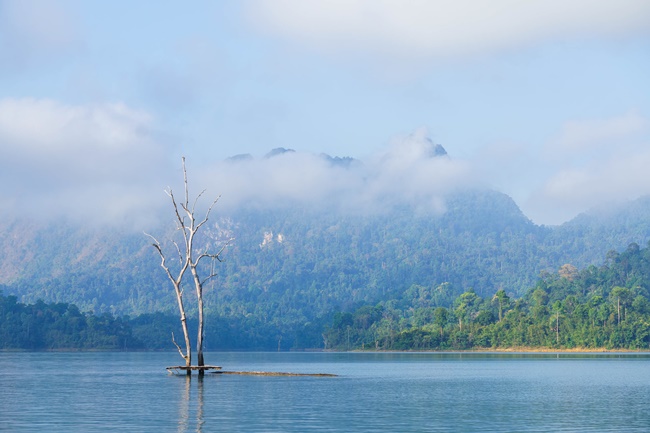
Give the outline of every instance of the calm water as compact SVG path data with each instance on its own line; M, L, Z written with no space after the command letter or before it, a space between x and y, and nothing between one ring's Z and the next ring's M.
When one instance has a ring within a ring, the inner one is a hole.
M87 432L111 431L130 432L545 432L650 432L650 355L561 355L313 353L211 353L206 356L207 363L221 365L227 370L256 370L339 374L337 378L226 376L208 375L202 380L166 374L164 366L180 364L177 353L0 353L0 431Z

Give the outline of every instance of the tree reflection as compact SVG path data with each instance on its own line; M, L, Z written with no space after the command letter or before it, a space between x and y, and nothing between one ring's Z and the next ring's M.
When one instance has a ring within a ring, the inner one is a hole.
M186 433L193 431L197 433L201 433L205 422L204 417L204 376L183 375L178 377L182 380L184 380L184 384L179 402L178 433ZM192 417L193 389L196 388L196 408L195 417ZM196 381L196 387L193 386L193 381Z

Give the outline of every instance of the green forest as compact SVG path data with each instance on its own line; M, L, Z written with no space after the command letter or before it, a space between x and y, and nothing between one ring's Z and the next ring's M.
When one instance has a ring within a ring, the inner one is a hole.
M163 312L142 314L132 318L125 316L116 317L109 313L97 315L92 312L81 312L76 305L65 303L45 303L41 301L31 304L17 303L17 296L0 294L0 350L121 350L125 351L146 350L175 350L172 340L172 332L178 338L182 333L178 315ZM316 347L322 339L320 334L325 324L312 325L284 333L275 326L253 320L245 321L222 318L209 314L206 319L206 346L208 350L280 350L296 347ZM188 319L192 337L197 335L196 322Z
M284 326L276 321L262 320L257 316L241 319L225 317L213 313L207 318L206 341L208 350L292 350L311 349L348 350L468 350L522 348L545 349L650 349L650 248L641 248L633 242L624 252L609 251L602 266L590 266L580 270L567 263L554 273L545 272L523 297L519 297L505 289L500 289L492 296L482 297L470 288L455 298L449 294L454 292L448 283L435 286L412 285L398 297L374 304L366 304L349 311L332 311L300 326ZM32 304L19 303L16 296L0 294L0 350L172 350L171 333L180 334L179 318L171 313L148 313L133 317L83 312L73 304L36 302ZM189 323L195 336L195 324Z
M18 303L16 296L5 296L0 293L0 349L50 350L63 349L128 349L140 347L133 337L131 324L123 318L116 318L107 313L96 315L92 313L82 313L76 305L63 303L53 303L47 304L42 301L31 304Z
M519 348L548 349L650 349L650 305L648 288L650 284L650 250L632 243L623 253L611 251L601 267L592 266L579 270L568 264L561 267L556 274L545 273L534 286L521 298L515 298L501 288L493 296L482 298L472 288L457 296L450 307L436 305L435 298L437 293L446 291L445 285L434 288L413 285L401 298L362 307L353 312L338 312L325 335L327 346L334 349L425 350L454 350Z
M197 244L217 252L225 239L235 238L213 269L203 268L201 274L217 273L205 286L206 342L209 350L282 350L313 348L393 347L395 334L426 324L413 316L416 309L445 307L454 325L454 301L471 288L485 305L502 288L512 303L525 298L530 289L568 263L583 270L592 265L601 266L609 249L621 252L632 242L645 243L650 237L650 196L628 204L584 214L558 227L539 226L527 219L509 196L493 191L477 190L456 193L445 201L446 210L438 215L419 211L414 207L391 207L380 212L354 213L287 205L271 209L241 209L231 214L216 213L200 234ZM112 317L126 323L132 332L105 346L133 349L170 349L171 332L181 335L174 293L147 235L117 228L72 225L63 221L25 224L0 222L0 292L17 298L10 310L24 308L18 315L28 314L31 305L74 304L84 315L92 311L95 317ZM381 320L369 331L348 322L360 308L381 308ZM162 240L171 238L176 226L162 223L147 230ZM10 343L16 334L12 332L0 345L57 348L57 342ZM194 318L197 297L186 296L188 314ZM76 347L100 347L81 336L76 339ZM377 328L391 336L388 340L371 335ZM49 316L57 318L62 314L54 311ZM343 329L345 338L335 335ZM470 317L473 329L478 324Z

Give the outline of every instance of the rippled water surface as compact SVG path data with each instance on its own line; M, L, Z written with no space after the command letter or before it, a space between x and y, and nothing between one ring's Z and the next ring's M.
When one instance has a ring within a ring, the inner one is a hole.
M177 353L0 353L0 431L87 432L109 431L134 432L473 432L650 432L650 354L611 354L601 355L557 354L363 353L208 353L206 362L223 366L225 370L241 370L339 374L336 378L316 377L267 377L207 374L204 378L168 375L165 366L179 364Z

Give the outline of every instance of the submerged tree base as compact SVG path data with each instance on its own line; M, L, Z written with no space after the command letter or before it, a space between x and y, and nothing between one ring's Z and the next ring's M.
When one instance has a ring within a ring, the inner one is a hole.
M274 376L291 376L320 377L336 377L339 375L326 373L301 373L279 372L249 371L223 371L221 366L172 366L165 369L170 373L179 374L191 374L191 371L207 372L215 374L234 375Z
M211 370L220 370L223 368L220 366L173 366L169 367L166 367L166 370L171 373L178 373L182 372L187 373L188 371L211 372L215 372Z

